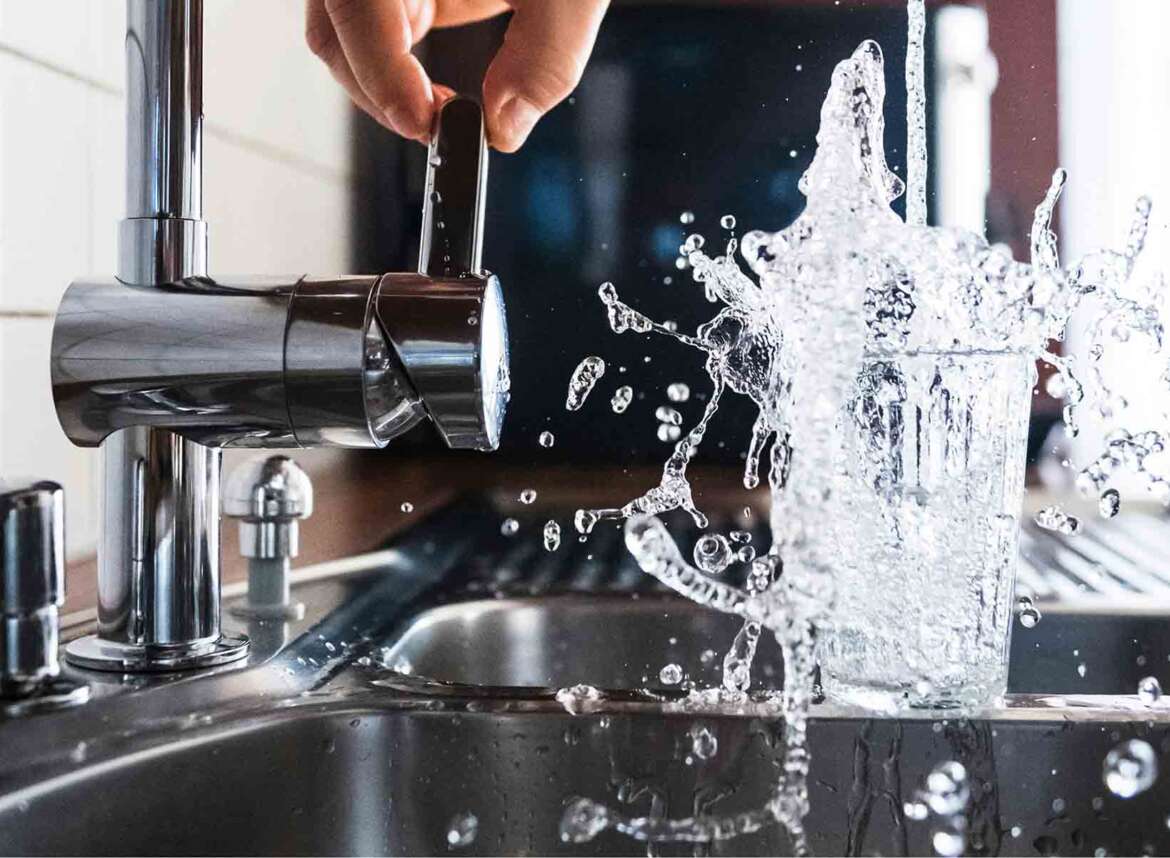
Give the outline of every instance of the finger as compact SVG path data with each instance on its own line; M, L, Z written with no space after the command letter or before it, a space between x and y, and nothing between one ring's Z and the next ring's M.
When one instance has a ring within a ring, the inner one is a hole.
M436 113L445 103L456 95L455 91L451 88L445 85L437 83L432 84L434 95Z
M356 81L343 52L324 5L324 0L306 0L305 39L311 51L324 62L333 77L345 90L355 104L375 120L384 125L389 125L385 117L368 98Z
M360 89L393 129L405 137L420 140L428 140L434 109L434 100L431 84L421 64L410 52L413 41L409 18L401 0L324 0L325 8L349 66Z
M570 94L579 82L609 0L512 0L515 11L500 49L486 73L484 84L484 99L489 138L494 148L511 153L521 146L540 117Z
M444 0L440 0L435 11L433 22L434 27L453 27L483 20L508 11L510 7L506 0Z

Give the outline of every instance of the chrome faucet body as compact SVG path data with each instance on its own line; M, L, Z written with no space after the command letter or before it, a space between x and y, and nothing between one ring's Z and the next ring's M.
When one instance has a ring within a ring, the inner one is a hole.
M127 218L120 224L117 279L75 281L61 300L52 343L52 382L59 420L76 444L102 447L103 530L98 548L99 633L70 643L65 654L75 666L122 671L170 670L223 663L246 655L247 639L223 637L220 631L220 472L223 447L380 447L428 416L451 448L495 449L508 395L506 321L499 282L479 269L487 153L480 105L459 97L445 105L436 128L428 170L421 259L418 273L320 277L247 277L216 281L207 276L207 226L202 216L202 0L127 0Z

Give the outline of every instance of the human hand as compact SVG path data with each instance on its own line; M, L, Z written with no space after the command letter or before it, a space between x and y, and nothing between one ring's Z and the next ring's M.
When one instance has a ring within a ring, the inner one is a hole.
M454 94L449 88L432 82L410 49L433 27L455 26L488 18L511 9L514 13L502 45L486 72L482 95L489 143L498 150L512 153L523 144L539 118L571 93L579 81L609 0L306 0L306 41L358 106L384 126L405 137L426 143L437 107Z

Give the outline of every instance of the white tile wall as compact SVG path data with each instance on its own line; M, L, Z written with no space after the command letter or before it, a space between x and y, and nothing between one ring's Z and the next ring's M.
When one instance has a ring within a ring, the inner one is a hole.
M117 222L123 215L124 135L122 98L124 15L123 0L0 0L0 477L37 476L54 478L66 485L70 552L76 556L90 552L95 538L97 478L96 453L71 447L57 425L48 385L48 351L52 313L65 286L77 275L114 273ZM211 273L341 272L348 268L349 130L347 101L302 43L302 4L283 0L209 0L205 5L205 214L209 222Z

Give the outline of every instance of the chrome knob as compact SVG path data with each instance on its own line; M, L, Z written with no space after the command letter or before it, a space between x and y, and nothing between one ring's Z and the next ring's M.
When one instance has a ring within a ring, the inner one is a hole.
M3 624L0 634L0 697L7 701L43 698L48 702L74 702L87 696L86 687L59 680L58 643L58 610L64 599L64 492L60 485L49 480L20 484L0 483L0 608Z
M291 604L289 578L290 562L299 552L299 520L312 514L313 496L311 480L289 456L278 455L251 459L238 466L229 477L223 493L223 510L225 515L239 519L239 539L241 555L248 559L248 605L234 612L239 615L258 619L297 618L303 615L303 605Z

